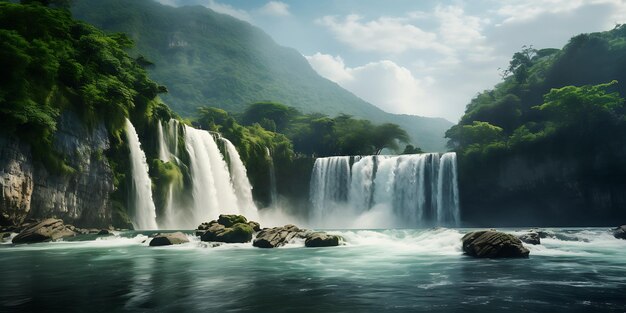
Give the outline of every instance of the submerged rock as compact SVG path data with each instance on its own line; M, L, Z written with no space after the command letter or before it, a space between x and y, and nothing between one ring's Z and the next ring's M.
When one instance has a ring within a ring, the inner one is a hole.
M37 223L32 223L26 228L21 231L18 235L14 237L12 241L14 244L43 242L48 241L55 240L66 237L71 237L77 234L64 225L62 220L50 218Z
M463 252L468 255L479 258L521 258L528 257L529 253L529 250L525 248L520 240L513 235L495 231L479 231L466 234L462 239L462 244Z
M306 236L305 243L305 247L321 247L338 246L340 241L340 237L336 235L331 235L321 232L314 232L316 233L311 233Z
M253 243L253 246L261 248L273 248L283 246L290 242L295 238L305 239L307 231L306 230L302 230L292 224L281 227L267 228L262 230L257 234L256 238Z
M626 240L626 225L623 225L614 229L613 228L613 233L614 237L618 239L622 239Z
M530 233L537 233L540 239L551 238L555 238L556 236L556 234L554 232L541 229L538 229L534 228L527 231Z
M173 245L185 243L190 242L186 235L181 232L175 232L173 233L162 233L156 234L149 244L151 246L158 246Z
M539 233L535 232L529 232L529 233L518 236L519 239L523 242L529 244L535 245L539 245L540 243L540 237Z
M105 229L101 229L97 234L97 235L102 236L106 236L113 235L113 233L109 230Z

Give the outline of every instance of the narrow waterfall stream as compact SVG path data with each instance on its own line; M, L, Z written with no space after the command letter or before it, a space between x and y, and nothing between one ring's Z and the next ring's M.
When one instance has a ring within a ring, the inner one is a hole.
M273 158L270 149L267 147L265 147L266 155L268 159L269 163L269 172L270 194L270 207L276 206L278 202L278 197L276 181L276 177Z
M131 193L129 207L133 211L132 221L135 229L157 229L156 216L156 211L152 196L152 188L145 154L141 147L138 135L130 120L126 119L126 131L130 153L130 160L132 180Z
M316 160L311 177L310 198L311 210L309 215L312 224L318 227L341 227L346 228L445 226L459 226L460 215L455 153L446 153L442 155L434 153L412 155L390 156L343 156L320 158Z
M172 119L166 123L159 121L157 127L159 159L164 162L173 162L179 165L178 152L178 130L179 124L177 120ZM158 220L158 226L162 229L176 229L179 223L178 221L181 217L181 212L176 212L175 209L176 204L175 201L176 196L175 191L175 183L171 182L167 190L166 201L162 216Z
M222 137L221 139L224 144L226 156L229 161L229 166L231 178L232 181L240 212L249 219L258 220L258 214L256 206L255 206L252 194L252 187L247 176L247 171L235 146L227 139Z

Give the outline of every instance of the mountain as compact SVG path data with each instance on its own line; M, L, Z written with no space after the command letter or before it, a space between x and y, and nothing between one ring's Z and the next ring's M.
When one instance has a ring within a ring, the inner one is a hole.
M279 102L296 108L305 113L323 113L333 116L343 113L370 120L377 123L389 122L398 124L408 132L413 142L427 151L443 151L445 146L443 134L453 124L444 119L390 114L359 98L316 73L301 54L295 50L277 45L266 33L250 24L227 15L220 14L201 6L170 7L148 0L76 0L72 9L74 16L110 32L123 32L136 42L136 48L129 53L137 56L141 55L154 64L148 67L151 78L168 88L169 93L162 96L163 100L182 116L193 116L198 106L216 106L235 113L240 112L249 104L261 101Z

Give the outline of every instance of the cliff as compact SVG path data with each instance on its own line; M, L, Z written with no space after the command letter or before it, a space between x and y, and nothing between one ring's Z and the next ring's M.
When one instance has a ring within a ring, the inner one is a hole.
M18 224L28 217L36 218L49 217L61 218L66 222L82 227L104 227L112 224L112 212L110 194L114 191L113 172L103 152L110 147L108 132L102 123L91 129L87 128L74 113L66 111L59 118L53 144L54 149L63 153L66 163L75 170L71 173L52 173L40 163L35 161L30 146L13 137L0 136L0 186L2 190L2 200L0 204L1 222L5 224L9 223Z
M626 219L626 213L623 209L626 205L626 180L622 173L623 159L601 156L589 160L580 158L575 155L534 155L530 153L519 153L490 159L480 163L476 162L468 164L466 160L460 160L459 184L460 192L462 219L467 226L475 227L500 226L600 226L613 225L617 221Z

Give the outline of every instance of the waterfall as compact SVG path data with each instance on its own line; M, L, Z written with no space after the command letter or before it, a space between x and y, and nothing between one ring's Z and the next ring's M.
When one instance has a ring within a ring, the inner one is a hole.
M460 222L459 197L456 168L456 153L439 154L433 153L412 155L349 157L345 156L322 158L316 159L311 176L310 195L310 217L312 224L321 227L354 227L359 228L376 227L377 220L384 219L395 227L446 226L458 226Z
M344 156L342 157L320 158L316 160L312 172L310 188L310 199L313 210L311 212L311 218L314 223L322 223L333 212L338 211L337 207L346 201L348 197L348 188L350 185L350 157Z
M156 211L152 196L152 190L151 181L148 172L148 167L145 154L142 150L138 135L130 120L126 119L126 131L130 153L130 163L132 179L131 192L129 207L133 209L133 225L135 229L157 229L156 216Z
M230 167L230 173L240 212L249 219L258 220L257 208L254 203L252 195L252 187L247 176L247 172L238 152L233 144L227 138L220 138L224 144L226 156L228 158Z
M441 224L449 224L458 225L460 221L459 202L459 193L458 189L456 153L447 153L442 156L440 162L441 163L438 178L438 189L437 212L438 222Z
M170 119L167 123L163 124L160 120L157 126L158 148L159 159L164 162L174 162L179 165L178 152L178 121L174 119ZM158 223L160 228L171 229L178 228L178 220L182 212L175 212L175 208L176 204L174 199L176 195L174 188L174 181L169 186L166 197L167 200L163 209L163 216L160 217Z
M185 227L194 227L201 222L214 219L220 214L236 214L240 213L239 204L231 178L227 164L222 155L211 133L193 128L185 125L185 143L187 151L189 155L192 184L192 206L190 215L185 223Z
M265 147L266 153L266 155L269 161L269 171L270 193L270 206L274 206L277 205L278 199L277 193L276 180L274 164L270 149L267 147Z

